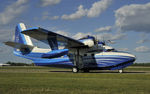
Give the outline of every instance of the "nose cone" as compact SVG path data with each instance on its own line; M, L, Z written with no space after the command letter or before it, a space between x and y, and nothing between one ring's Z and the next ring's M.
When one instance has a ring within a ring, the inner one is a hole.
M128 62L134 62L136 60L136 56L132 54L126 53L123 55L126 56L128 58Z
M124 56L120 58L120 62L121 61L117 68L115 69L122 69L129 66L133 64L133 63L136 59L135 55L134 55L127 53L122 53L122 56ZM122 58L122 59L121 60L121 58Z

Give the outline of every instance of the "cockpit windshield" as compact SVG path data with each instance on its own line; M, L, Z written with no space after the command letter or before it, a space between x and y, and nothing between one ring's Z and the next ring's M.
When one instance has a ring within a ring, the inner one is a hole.
M106 49L105 52L117 52L117 50L115 49Z

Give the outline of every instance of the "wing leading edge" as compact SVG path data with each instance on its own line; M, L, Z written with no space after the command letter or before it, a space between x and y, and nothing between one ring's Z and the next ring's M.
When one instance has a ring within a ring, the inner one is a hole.
M49 31L45 29L38 27L33 27L35 28L30 28L26 30L22 31L22 33L27 35L33 38L43 42L47 43L52 47L50 48L59 49L54 47L56 46L58 47L57 41L58 42L62 42L66 43L66 47L71 48L86 47L88 47L81 42L77 40L64 36L51 31Z

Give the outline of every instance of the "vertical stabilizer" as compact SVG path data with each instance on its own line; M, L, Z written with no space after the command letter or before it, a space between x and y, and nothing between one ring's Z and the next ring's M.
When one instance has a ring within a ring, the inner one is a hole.
M29 36L25 35L21 33L22 31L26 30L26 28L24 24L25 23L20 23L16 26L15 37L15 42L19 43L33 46L33 44Z

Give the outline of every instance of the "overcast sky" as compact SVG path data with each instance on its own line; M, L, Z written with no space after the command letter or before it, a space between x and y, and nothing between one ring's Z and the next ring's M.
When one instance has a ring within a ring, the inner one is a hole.
M126 51L135 55L137 58L136 62L150 62L150 0L1 0L0 7L0 63L6 63L7 61L26 62L32 62L25 59L20 58L13 55L13 48L4 45L2 42L7 41L13 40L13 36L15 31L15 25L21 22L25 23L28 28L38 26L64 35L69 36L76 39L83 37L87 35L93 35L102 41L103 37L105 40L112 40L116 42L115 44L108 44L121 51ZM41 45L41 43L35 43L35 45Z

